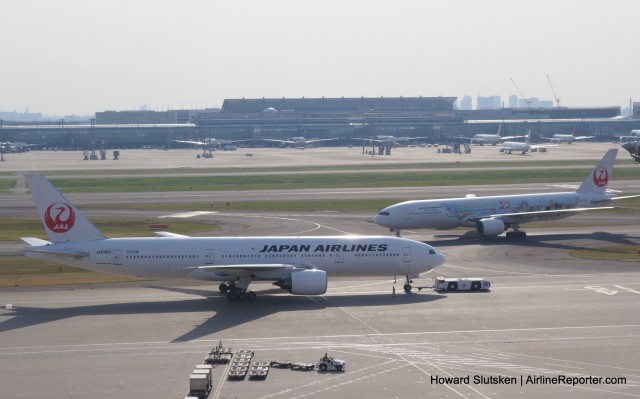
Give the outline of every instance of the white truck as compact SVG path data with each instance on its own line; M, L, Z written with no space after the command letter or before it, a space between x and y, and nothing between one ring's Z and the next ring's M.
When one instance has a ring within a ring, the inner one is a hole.
M488 279L479 277L469 278L454 278L436 277L434 280L434 284L433 289L437 291L463 291L467 290L471 291L486 290L490 290L491 283Z

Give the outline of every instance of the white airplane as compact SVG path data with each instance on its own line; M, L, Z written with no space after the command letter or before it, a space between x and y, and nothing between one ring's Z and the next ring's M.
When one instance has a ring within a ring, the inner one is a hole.
M501 136L501 125L500 123L496 134L475 134L470 140L472 144L474 143L482 145L487 144L495 145L501 142L506 140L510 140L522 137L523 136Z
M429 136L421 137L407 137L409 136L402 137L398 137L391 135L378 135L374 138L354 138L357 140L361 140L369 144L373 144L374 143L381 147L393 147L398 145L402 145L411 141L430 138Z
M576 136L576 128L574 127L571 134L555 134L551 137L542 137L542 138L558 144L565 142L569 144L574 143L572 142L588 139L596 137L594 136Z
M252 139L233 140L210 138L206 138L202 141L180 140L171 140L174 142L186 144L189 144L207 149L214 149L223 147L225 145L231 145L240 142L252 141Z
M31 147L36 146L40 146L44 144L27 144L23 142L2 142L0 145L0 152L7 152L18 153L27 152L31 151Z
M480 197L470 194L463 198L407 201L390 206L382 210L373 220L376 224L387 227L398 235L401 229L418 229L422 228L449 229L461 226L475 227L481 236L497 236L510 228L514 230L506 233L507 238L525 238L526 232L520 230L520 224L541 220L554 220L574 215L581 212L598 209L609 209L614 207L600 207L601 204L620 199L638 197L639 195L616 197L608 195L606 189L612 173L618 149L610 149L587 176L581 185L573 192L512 195Z
M531 150L536 149L545 148L549 146L543 145L531 145L530 140L530 131L525 135L526 139L525 142L513 141L506 141L501 144L499 151L509 155L513 152L519 152L524 155Z
M294 148L298 148L303 149L307 148L308 145L318 142L331 141L338 140L338 138L316 139L307 139L304 137L292 137L291 140L273 139L264 138L261 140L281 143L283 145L288 145Z
M133 277L156 278L188 278L222 282L218 288L230 300L255 300L257 295L247 289L252 280L270 280L275 285L295 295L321 295L326 293L328 276L344 276L351 277L407 275L405 291L411 291L410 277L427 271L444 263L445 257L427 244L407 239L380 236L252 237L191 237L165 232L156 233L159 237L107 238L87 219L41 174L26 174L26 179L49 239L21 238L30 246L24 247L25 255L99 272Z

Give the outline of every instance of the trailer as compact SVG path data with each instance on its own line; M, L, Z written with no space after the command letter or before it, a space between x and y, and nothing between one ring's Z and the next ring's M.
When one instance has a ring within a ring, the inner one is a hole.
M292 362L287 360L274 360L270 361L270 366L276 368L288 369L291 368Z
M316 365L312 363L294 362L290 365L291 370L295 370L310 371L314 369Z
M266 379L269 371L269 363L265 362L254 362L251 367L250 371L249 372L249 379L262 379L262 380Z
M454 278L436 277L434 280L434 284L433 289L437 291L469 291L490 290L491 283L488 279L479 277L467 278Z
M188 396L201 398L205 398L209 395L210 391L210 380L207 375L203 374L193 374L190 376L190 380L189 391Z

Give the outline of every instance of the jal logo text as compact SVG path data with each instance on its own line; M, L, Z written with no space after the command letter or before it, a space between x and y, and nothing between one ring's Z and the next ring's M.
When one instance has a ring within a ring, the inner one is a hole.
M605 186L608 182L608 173L607 169L603 168L599 168L594 171L593 176L593 180L595 185L599 187L601 187Z
M44 217L45 224L48 229L56 233L64 233L70 230L74 226L76 217L72 208L69 204L57 202L50 205L46 210Z

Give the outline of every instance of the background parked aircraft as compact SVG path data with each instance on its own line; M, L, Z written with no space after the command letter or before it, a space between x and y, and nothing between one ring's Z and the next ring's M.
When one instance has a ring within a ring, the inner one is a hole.
M541 137L544 139L549 140L554 143L560 144L564 142L570 144L576 141L579 141L592 138L596 136L576 136L576 128L574 127L571 134L555 134L551 137Z
M530 151L534 149L539 149L549 147L545 145L531 145L530 140L530 131L525 136L525 142L513 141L506 141L501 144L499 151L507 154L511 154L513 152L519 152L523 155Z
M495 145L506 140L512 140L523 136L501 136L501 125L500 123L496 134L476 134L469 140L473 144L477 144L481 145L488 144Z
M330 236L308 237L301 236L235 237L191 237L165 232L156 233L160 237L107 238L87 219L41 174L24 175L50 241L34 238L22 238L30 246L23 248L26 255L72 266L107 273L134 277L157 278L188 278L222 282L218 289L230 300L255 300L257 295L247 289L252 280L268 280L295 295L321 295L326 292L328 276L383 276L406 275L405 291L411 291L410 277L427 271L445 262L445 257L429 245L416 241L394 237L372 236Z
M338 140L338 138L314 139L307 139L304 137L292 137L291 140L274 139L264 138L261 139L265 141L275 142L295 148L305 149L311 144L319 142L331 141Z
M181 140L171 140L174 142L186 144L189 144L211 150L221 148L225 145L229 145L241 142L251 141L252 139L235 140L231 140L211 138L207 138L201 141Z
M480 197L470 194L463 198L424 200L408 201L393 205L384 209L373 219L375 223L389 228L399 235L401 229L418 229L422 228L447 229L463 226L475 227L479 234L485 236L496 236L511 228L513 232L507 232L507 238L522 238L526 236L525 232L520 230L520 224L541 220L552 220L571 216L581 212L597 209L606 209L612 207L600 207L603 203L624 198L638 197L639 195L616 197L607 194L606 189L612 173L618 149L610 149L586 177L576 192L512 195Z

